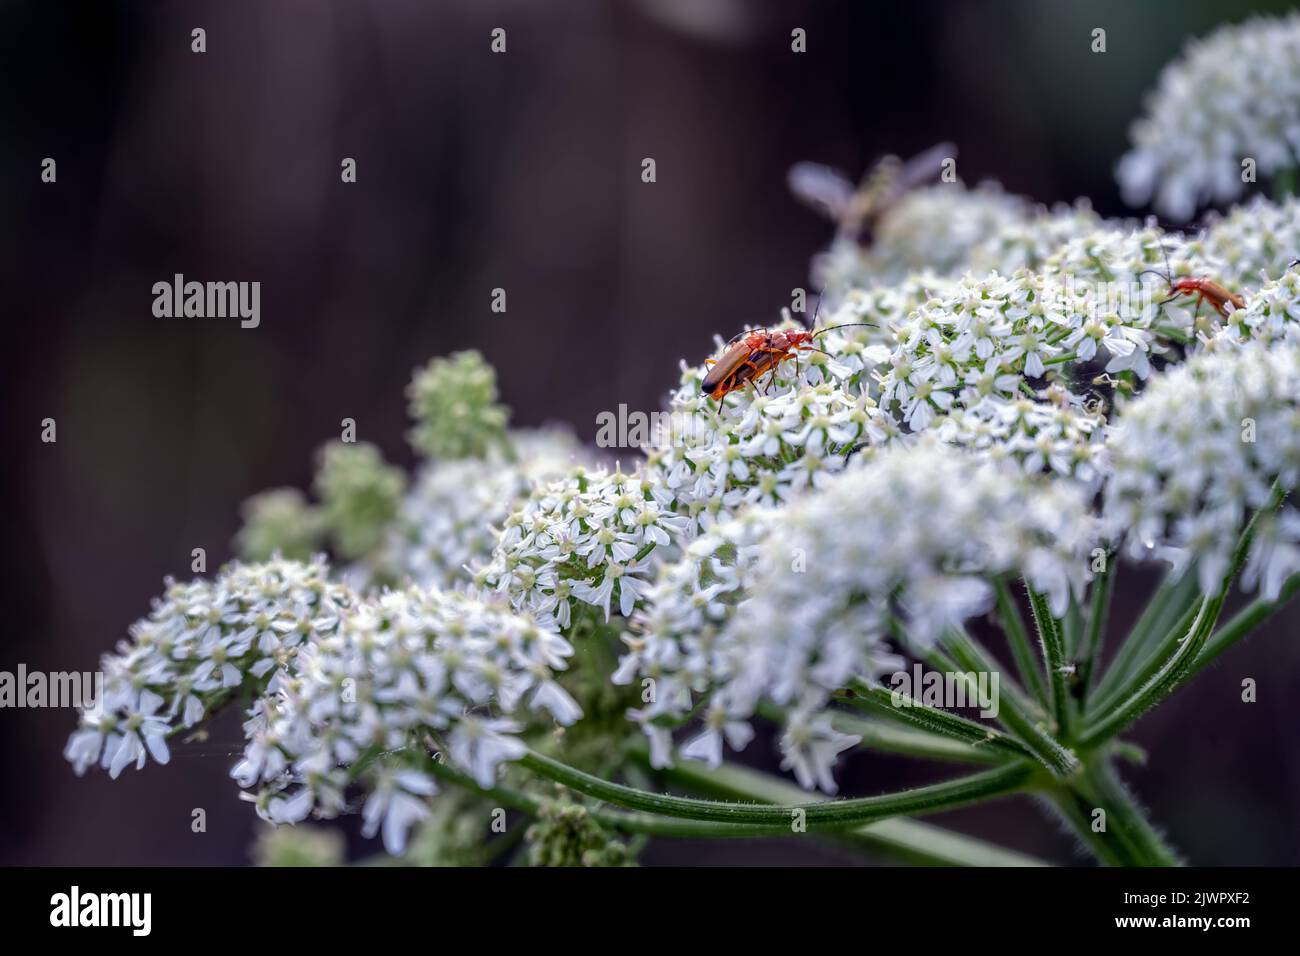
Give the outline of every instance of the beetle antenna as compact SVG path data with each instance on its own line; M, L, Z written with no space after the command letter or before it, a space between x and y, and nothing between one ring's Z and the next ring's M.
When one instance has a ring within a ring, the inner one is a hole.
M828 352L819 348L809 345L804 345L803 348L821 353L827 355L828 357L835 358L835 356Z
M879 326L873 323L847 323L821 329L814 332L814 336L820 335L830 331L848 327L864 327L879 328Z

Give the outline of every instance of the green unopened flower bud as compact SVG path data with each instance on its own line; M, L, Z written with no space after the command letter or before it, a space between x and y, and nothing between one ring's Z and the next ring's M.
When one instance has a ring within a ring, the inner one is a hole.
M252 851L253 857L257 865L267 867L331 867L343 865L345 854L344 839L338 831L315 827L299 825L268 828L260 833Z
M457 352L447 358L436 358L425 367L416 371L408 388L409 410L416 423L408 435L414 449L429 457L447 459L485 457L491 449L501 447L505 442L508 411L498 403L495 370L475 351Z
M319 469L315 479L315 490L320 499L324 522L332 537L335 552L344 559L353 560L367 555L379 545L387 528L396 515L406 482L404 474L400 469L386 464L377 448L369 443L345 443L336 441L328 444L322 450Z
M287 560L306 560L319 548L322 531L322 525L320 513L309 504L299 490L292 488L279 488L265 491L246 500L241 509L244 523L235 540L236 551L243 560L257 562L269 560L277 552Z
M571 802L560 801L543 804L536 821L528 829L525 839L528 844L528 861L531 866L566 867L622 866L635 865L626 845L612 836L594 819L585 807Z

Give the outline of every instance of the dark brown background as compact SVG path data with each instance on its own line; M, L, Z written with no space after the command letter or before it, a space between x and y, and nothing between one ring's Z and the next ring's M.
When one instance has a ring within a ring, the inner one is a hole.
M601 409L656 408L682 357L704 355L714 334L775 317L828 231L786 194L785 170L805 158L857 172L881 152L913 153L944 138L960 145L959 173L970 183L989 177L1045 202L1089 195L1102 213L1121 213L1111 173L1143 94L1186 36L1272 3L854 3L709 0L450 2L225 1L173 3L4 4L0 17L3 342L4 609L0 669L88 670L147 608L165 573L187 574L191 547L206 547L213 567L227 557L241 499L269 485L308 483L312 452L347 416L391 458L408 464L403 389L412 368L434 355L476 346L496 365L517 423L568 422L590 441ZM1299 651L1292 617L1277 622L1141 725L1135 738L1152 750L1150 766L1128 774L1178 845L1199 863L1300 863ZM244 863L255 817L226 776L233 756L178 756L170 767L76 780L59 754L74 717L63 711L0 711L0 861L11 863ZM262 282L262 328L243 331L235 320L154 319L151 286L178 271L196 279ZM1071 859L1071 844L1022 801L951 815L957 826L1060 861ZM843 858L793 845L659 845L647 862L812 862ZM847 793L869 793L934 776L931 769L864 755L840 775ZM1152 578L1133 572L1120 591L1121 623ZM1260 703L1239 703L1242 676L1260 680ZM488 32L507 27L509 54L489 54ZM38 182L42 157L58 159L58 185ZM340 184L339 161L358 159L359 184ZM211 750L238 742L237 722L225 721ZM57 418L58 445L40 444L39 421ZM508 314L489 312L490 289L508 289ZM745 759L771 766L769 741L759 739ZM1092 27L1108 29L1108 53L1089 52ZM808 30L809 53L790 52L790 29ZM190 833L190 810L208 809L208 833ZM192 27L207 28L208 53L190 53ZM659 182L640 183L639 161L654 156Z

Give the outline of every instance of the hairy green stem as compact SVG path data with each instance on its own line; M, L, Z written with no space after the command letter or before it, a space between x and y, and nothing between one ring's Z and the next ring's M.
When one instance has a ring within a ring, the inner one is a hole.
M1102 758L1088 766L1080 786L1084 793L1097 801L1097 807L1105 811L1106 834L1120 841L1136 866L1179 866L1181 861L1175 852L1169 848L1148 821L1144 813L1129 790L1122 782L1108 761Z
M1141 687L1145 685L1159 672L1184 636L1189 633L1201 610L1201 604L1191 604L1183 613L1160 637L1159 641L1142 655L1126 676L1115 684L1108 694L1098 696L1089 710L1089 719L1093 720L1112 710L1122 701L1130 697Z
M918 758L948 762L985 765L1002 762L1005 758L994 751L973 746L954 739L920 730L910 725L863 717L844 711L834 711L831 716L832 726L841 732L858 736L860 748ZM772 719L780 719L779 713Z
M1013 734L1056 776L1067 776L1077 769L1078 761L1074 754L1053 737L1031 710L1027 702L1011 687L1000 689L998 721ZM997 662L984 653L963 631L954 629L944 637L959 667L976 672L1000 672Z
M929 824L908 819L888 819L830 835L835 841L885 852L907 862L928 865L970 866L1046 866L1044 861ZM668 779L692 791L722 798L789 804L801 799L804 793L795 785L755 770L731 764L711 768L696 762L683 762L660 772ZM629 747L629 751L643 760L649 759L645 743L638 742Z
M1267 620L1290 601L1300 589L1300 573L1286 580L1276 601L1271 601L1261 598L1254 600L1211 635L1184 677L1189 678L1211 663L1221 654Z
M1059 735L1068 736L1070 728L1069 703L1069 691L1067 683L1068 664L1060 631L1045 598L1026 584L1031 608L1037 629L1048 679L1050 709Z
M1079 697L1081 710L1085 708L1090 685L1097 661L1100 655L1108 617L1114 582L1113 556L1108 556L1106 567L1094 581L1086 629L1080 651Z
M817 802L788 806L772 806L719 802L651 793L601 779L531 750L518 761L519 766L585 794L626 809L667 816L724 823L753 825L757 832L788 833L801 826L811 830L851 827L893 816L935 812L1003 796L1023 789L1032 777L1032 767L1026 763L1016 763L945 782L878 796Z
M960 742L996 753L1007 759L1017 759L1031 756L1029 750L1017 741L989 727L937 708L927 706L909 696L856 678L850 685L856 696L847 699L849 703L869 711Z
M1166 575L1134 625L1116 650L1115 656L1102 675L1091 695L1093 701L1110 700L1119 684L1131 675L1133 666L1161 638L1165 637L1189 609L1196 608L1199 592L1195 574L1189 569L1180 576L1170 572Z
M1047 698L1035 653L1018 606L1006 580L998 577L994 583L999 621L1008 641L1010 650L1022 683L1040 704L1046 706Z
M1280 506L1286 495L1279 480L1274 480L1267 502L1255 512L1238 538L1228 570L1222 578L1216 592L1204 598L1190 631L1184 639L1178 639L1175 649L1168 647L1169 637L1158 652L1164 661L1158 672L1133 693L1090 725L1080 741L1083 746L1092 745L1120 732L1171 693L1194 671L1194 665L1213 629L1232 583L1245 564L1259 523Z
M1155 675L1129 697L1086 729L1079 742L1083 747L1091 746L1121 732L1172 692L1179 682L1184 672L1198 656L1218 617L1224 598L1221 591L1218 595L1204 599L1190 631L1159 669Z

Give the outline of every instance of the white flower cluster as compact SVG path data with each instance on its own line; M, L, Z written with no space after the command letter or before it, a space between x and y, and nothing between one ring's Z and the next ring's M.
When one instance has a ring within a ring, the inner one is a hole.
M82 714L80 728L71 736L64 754L79 774L98 762L115 778L131 762L142 768L149 754L160 763L168 762L167 738L177 731L195 726L211 711L241 690L261 690L272 678L272 673L290 667L300 648L335 632L341 614L353 600L347 589L329 581L327 569L321 560L309 564L277 560L261 564L227 566L213 581L167 582L166 592L149 615L132 626L131 638L101 660L106 683L99 706Z
M830 771L836 755L855 740L832 730L826 708L831 693L856 677L871 679L899 664L888 644L894 615L904 621L911 639L927 644L990 606L989 576L1018 572L1047 597L1056 615L1085 587L1098 530L1083 489L1070 481L1033 479L1013 465L981 459L936 443L885 452L778 511L753 512L696 540L682 560L664 568L645 613L639 614L615 679L651 678L657 686L653 703L632 714L649 736L659 763L670 759L668 728L689 718L696 694L706 696L705 730L686 744L681 755L718 762L723 740L738 748L750 738L749 720L764 699L789 710L782 754L802 785L834 791Z
M1098 484L1105 474L1104 426L1106 405L1098 397L1083 398L1058 383L1040 391L1037 398L1017 397L1002 401L981 401L971 408L956 404L931 424L929 435L948 444L960 446L992 459L1015 461L1028 475L1045 471L1074 478L1090 486Z
M643 472L628 474L600 469L537 485L524 505L506 519L490 562L473 575L478 588L506 596L513 606L566 629L572 625L575 602L599 608L607 621L612 607L628 616L646 588L658 558L654 551L676 545L690 533L691 520L671 510L672 493Z
M1022 272L1007 278L997 275L959 279L891 325L889 354L862 384L887 414L873 420L870 436L936 432L946 440L1015 457L1033 472L1047 466L1062 473L1091 479L1097 465L1101 408L1094 396L1074 394L1064 381L1073 366L1105 357L1107 372L1134 371L1139 377L1148 374L1150 352L1161 347L1158 334L1151 328L1157 310L1109 312L1093 290L1051 277ZM852 363L843 343L854 341L856 330L847 329L826 335L824 347L842 364ZM840 312L829 321L840 322Z
M692 530L705 529L749 506L780 504L808 488L819 487L834 473L844 468L849 451L860 443L885 444L898 434L893 422L869 395L850 384L889 353L883 345L866 346L859 339L841 339L835 347L824 336L817 340L824 352L801 352L783 362L756 383L716 401L700 392L704 369L684 367L680 385L669 401L671 427L660 446L647 451L646 475L658 487L664 489L675 512L690 518Z
M708 692L741 670L746 649L722 634L738 602L743 600L757 542L771 530L777 518L769 509L753 508L733 520L717 524L689 544L681 558L662 567L649 593L645 608L635 614L632 631L621 636L628 649L612 678L615 684L628 684L635 678L654 681L655 691L646 707L629 713L649 738L653 767L672 765L672 728L685 722L694 705L693 694ZM723 733L734 750L742 749L753 736L748 722L732 715L738 709L716 702L706 715L706 730L684 747L681 754L688 759L704 759L715 766L721 759Z
M337 632L302 649L293 672L277 675L245 726L247 749L232 775L243 788L261 787L249 795L261 816L273 823L296 823L312 813L328 819L346 810L345 788L359 776L366 776L368 795L363 811L364 834L382 833L386 850L398 856L404 851L410 828L430 813L425 799L437 790L426 761L446 759L486 787L494 784L499 764L520 758L527 749L518 736L528 711L545 712L558 724L570 725L582 715L579 706L555 680L555 672L564 669L573 649L559 634L529 618L465 595L432 591L393 591L343 611Z
M1195 295L1172 297L1168 280L1189 276L1216 279L1228 275L1228 270L1205 243L1151 226L1141 230L1106 229L1069 241L1047 260L1043 273L1087 299L1090 322L1085 323L1086 334L1114 355L1125 350L1124 339L1134 340L1140 353L1135 370L1145 379L1148 354L1162 354L1168 341L1189 342L1195 335L1214 331L1219 317L1208 304L1197 306ZM1083 342L1081 357L1091 358L1092 348Z
M963 264L963 270L978 275L990 272L1010 275L1021 269L1041 271L1048 258L1068 241L1090 235L1102 229L1119 229L1120 225L1105 223L1086 200L1080 200L1072 206L1060 204L1050 209L1039 208L1025 219L1008 223L973 246Z
M388 536L386 561L400 579L409 579L420 587L450 588L469 579L468 567L477 567L489 561L497 539L496 528L524 503L536 482L558 478L585 462L579 446L568 431L511 432L510 438L515 457L512 461L494 449L486 457L429 461L422 467L412 491L406 496Z
M1208 258L1222 263L1222 269L1214 278L1231 288L1247 290L1259 288L1265 281L1279 278L1300 255L1300 201L1291 196L1280 203L1273 203L1262 197L1256 197L1249 202L1234 208L1224 217L1213 219L1205 232L1201 243Z
M936 277L954 278L968 272L979 275L995 271L1007 276L1021 269L1037 270L1065 242L1108 226L1083 199L1072 206L1061 204L1049 209L1005 193L990 184L971 191L958 183L938 185L907 195L883 217L869 249L848 238L838 238L814 263L813 276L828 303L837 306L864 291L920 281L932 286Z
M1104 516L1116 535L1123 535L1133 557L1153 556L1171 563L1180 574L1195 562L1202 592L1215 594L1229 568L1236 540L1251 512L1267 502L1275 479L1284 491L1293 490L1300 475L1300 345L1280 342L1270 346L1258 342L1198 355L1153 380L1143 395L1122 409L1108 443L1113 469L1105 490ZM1265 597L1275 598L1286 578L1300 569L1300 513L1288 505L1258 531L1243 580L1249 588L1259 581Z
M1126 202L1137 207L1153 199L1154 207L1169 218L1185 222L1204 204L1231 202L1243 192L1243 161L1252 160L1261 176L1296 166L1300 155L1300 14L1283 18L1258 18L1219 29L1205 39L1189 41L1182 58L1167 65L1147 103L1147 112L1129 131L1134 148L1118 163L1117 176Z
M1245 308L1233 311L1214 336L1202 336L1207 350L1217 350L1226 344L1235 346L1254 341L1269 343L1280 341L1300 343L1300 272L1289 271L1247 299Z
M940 274L952 274L963 270L973 249L1008 228L1023 225L1033 214L1032 206L1023 198L1007 194L995 184L985 184L973 190L957 182L937 184L909 193L884 215L874 231L866 269L877 281L896 282L913 272L929 269Z

